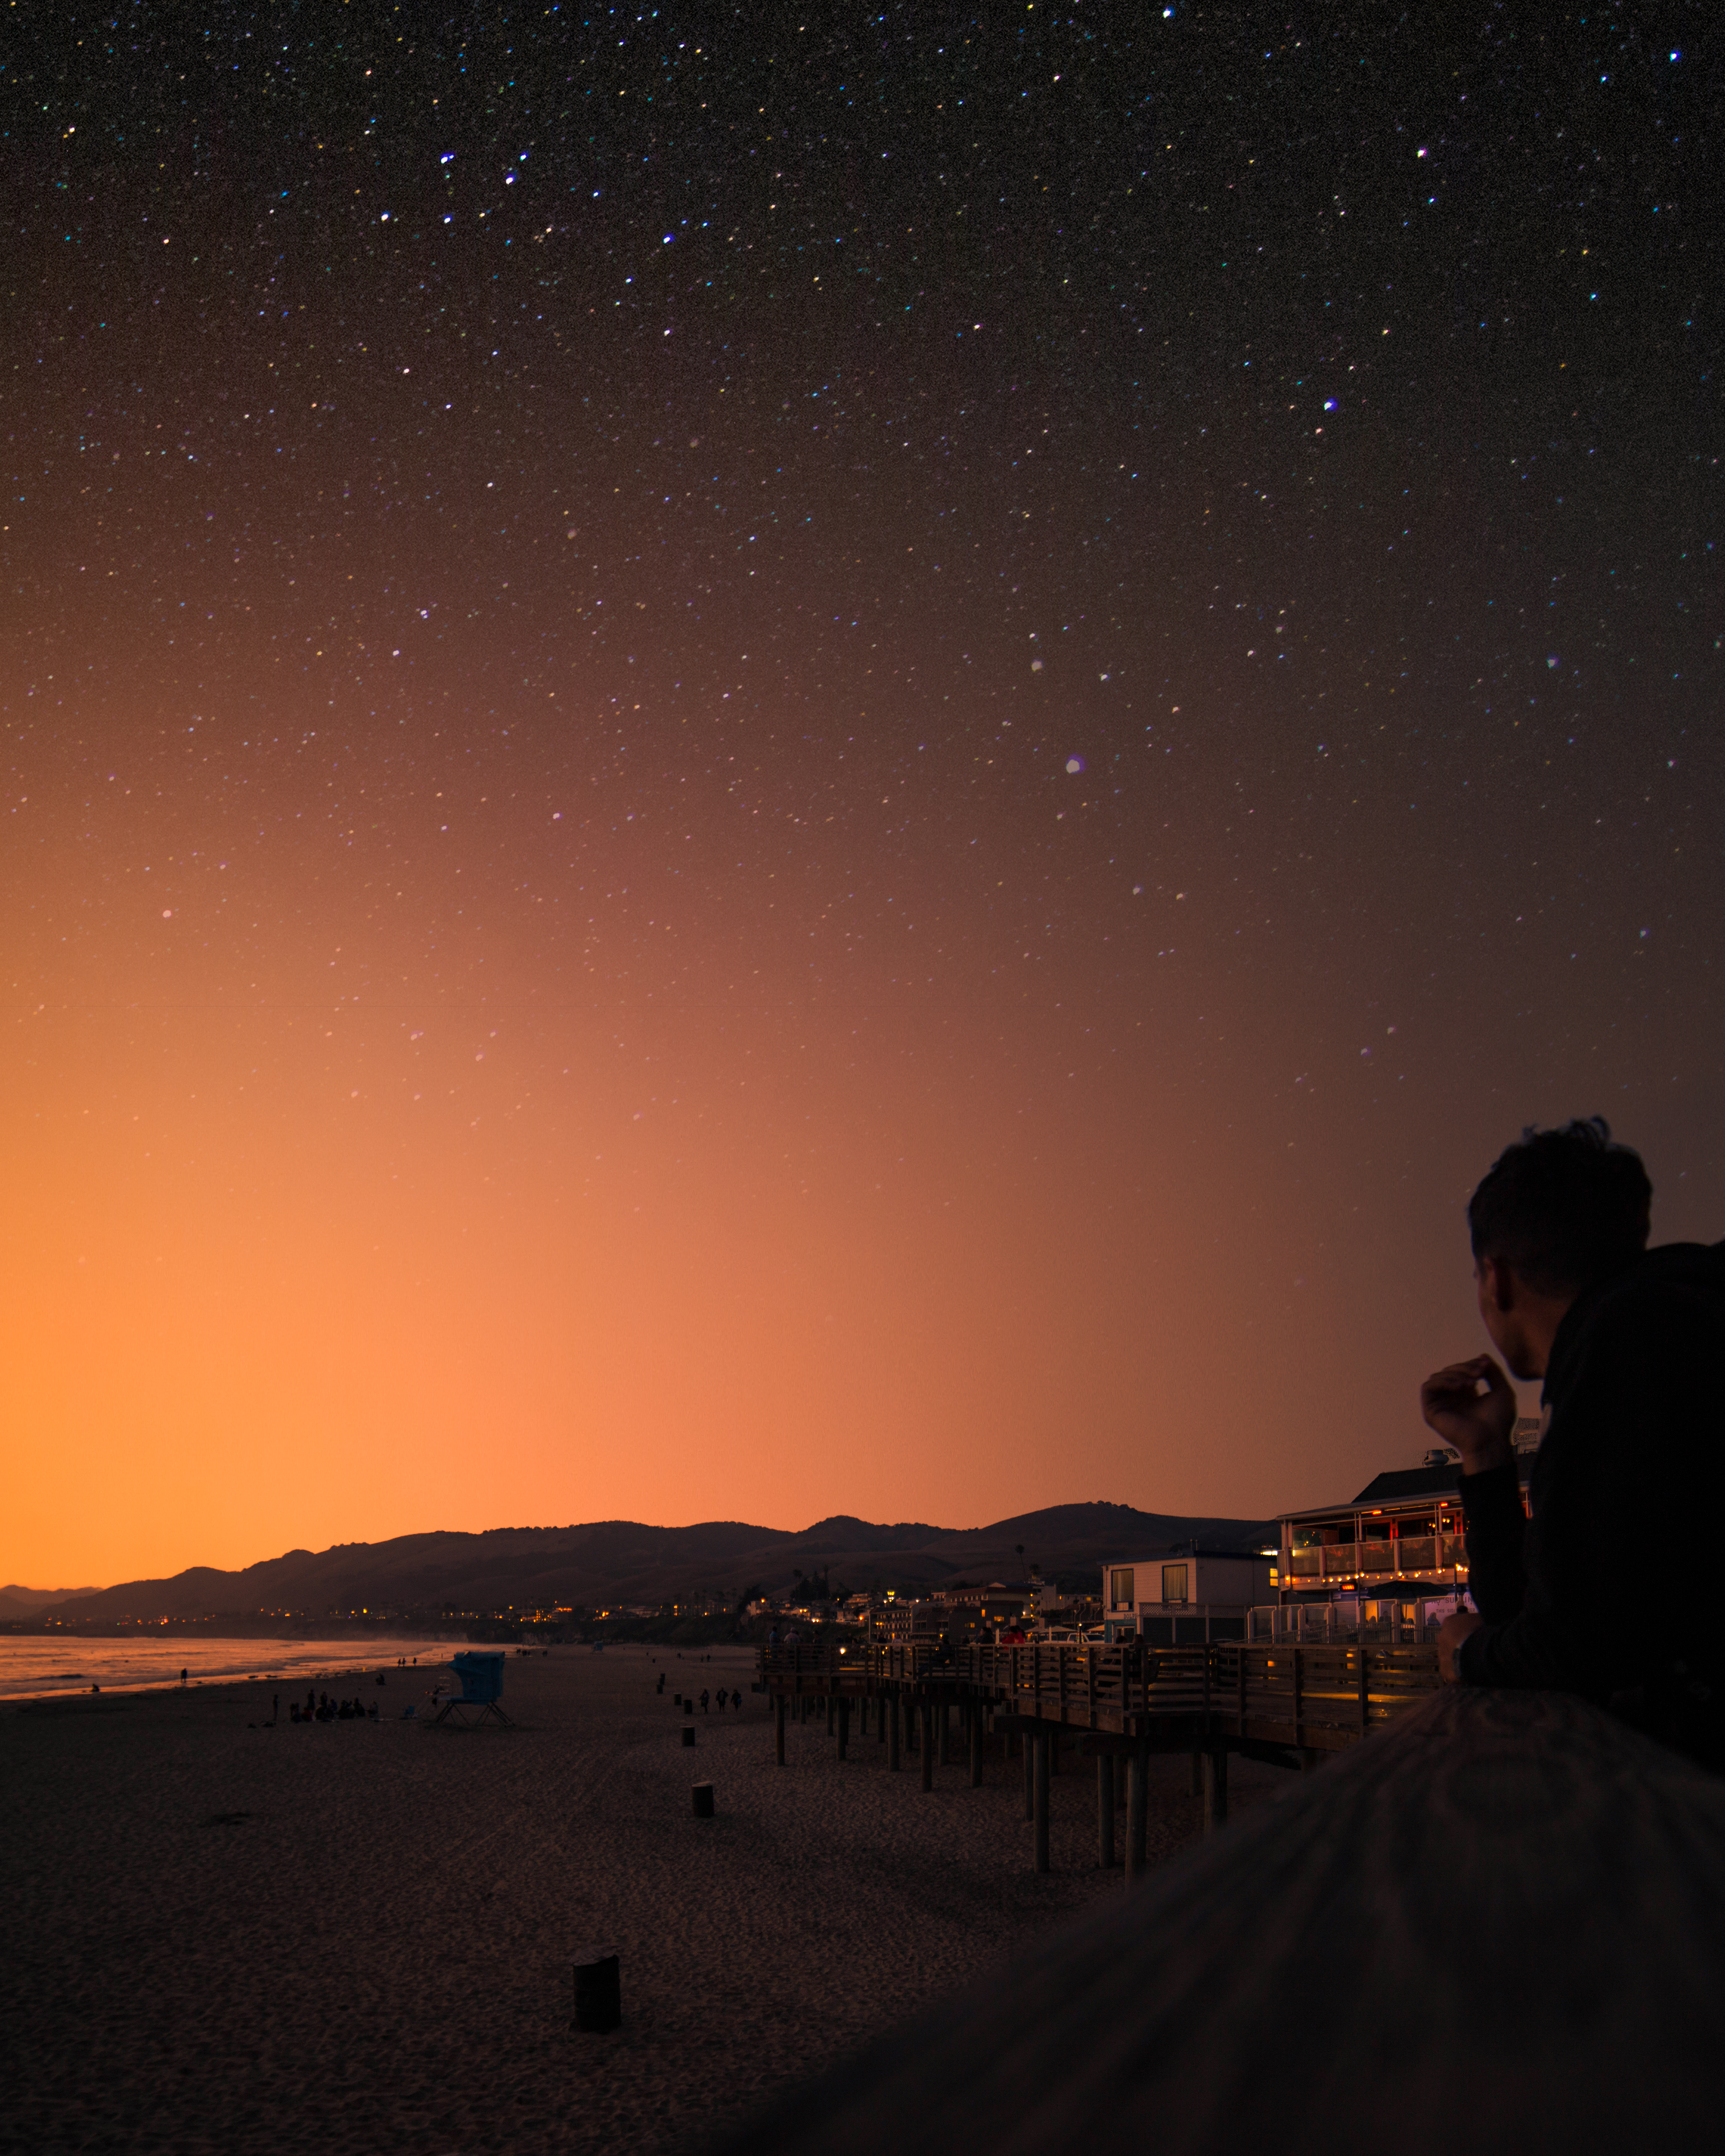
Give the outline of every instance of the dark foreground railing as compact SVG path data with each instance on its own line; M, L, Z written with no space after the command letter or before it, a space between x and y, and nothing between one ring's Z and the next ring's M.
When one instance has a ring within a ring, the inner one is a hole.
M947 2156L961 2148L1027 2156L1143 2146L1194 2156L1301 2156L1382 2141L1402 2156L1586 2156L1704 2148L1718 2129L1720 2030L1725 2027L1725 1784L1585 1704L1559 1696L1446 1690L1118 1898L1050 1935L1033 1953L896 2032L722 2143L722 2156Z

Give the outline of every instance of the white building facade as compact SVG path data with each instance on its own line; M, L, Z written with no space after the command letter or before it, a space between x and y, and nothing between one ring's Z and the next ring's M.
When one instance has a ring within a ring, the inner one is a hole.
M1267 1553L1197 1553L1161 1554L1103 1568L1101 1587L1105 1638L1110 1643L1134 1637L1154 1645L1179 1645L1245 1637L1250 1609L1269 1600L1273 1558Z

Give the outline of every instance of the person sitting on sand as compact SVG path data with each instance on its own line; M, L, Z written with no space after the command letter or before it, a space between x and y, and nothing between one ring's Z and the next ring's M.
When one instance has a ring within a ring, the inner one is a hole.
M1434 1373L1420 1390L1428 1424L1459 1452L1473 1611L1458 1611L1440 1628L1440 1661L1445 1679L1471 1686L1560 1690L1588 1697L1704 1763L1725 1768L1725 1702L1694 1651L1713 1623L1705 1567L1663 1569L1656 1590L1625 1598L1608 1589L1599 1568L1632 1522L1663 1517L1674 1498L1693 1521L1715 1518L1725 1497L1718 1432L1725 1344L1725 1245L1674 1244L1646 1250L1652 1189L1640 1159L1595 1118L1525 1135L1502 1154L1473 1194L1468 1210L1480 1313L1488 1335L1517 1378L1542 1379L1545 1421L1523 1515L1512 1440L1517 1402L1508 1376L1486 1354Z

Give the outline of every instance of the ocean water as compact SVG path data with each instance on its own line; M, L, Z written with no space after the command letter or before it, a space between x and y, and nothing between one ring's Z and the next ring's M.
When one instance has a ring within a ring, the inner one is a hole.
M459 1643L388 1638L325 1640L250 1639L186 1640L143 1637L92 1639L69 1636L0 1636L0 1700L88 1691L96 1685L105 1692L177 1685L183 1670L189 1685L254 1678L288 1686L324 1679L339 1681L372 1670L393 1671L399 1657L429 1673L442 1669Z

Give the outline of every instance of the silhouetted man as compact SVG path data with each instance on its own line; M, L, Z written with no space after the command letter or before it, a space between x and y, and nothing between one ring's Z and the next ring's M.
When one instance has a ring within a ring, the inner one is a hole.
M1725 1493L1725 1245L1673 1245L1647 1250L1651 1188L1640 1160L1596 1118L1524 1136L1501 1155L1469 1201L1469 1219L1481 1314L1493 1343L1517 1378L1543 1378L1545 1424L1523 1516L1511 1440L1517 1398L1499 1363L1483 1355L1435 1373L1421 1389L1425 1420L1461 1455L1460 1494L1466 1513L1471 1590L1479 1614L1457 1613L1440 1633L1445 1677L1471 1685L1565 1690L1588 1697L1714 1766L1725 1766L1725 1707L1710 1676L1715 1594L1707 1553Z

